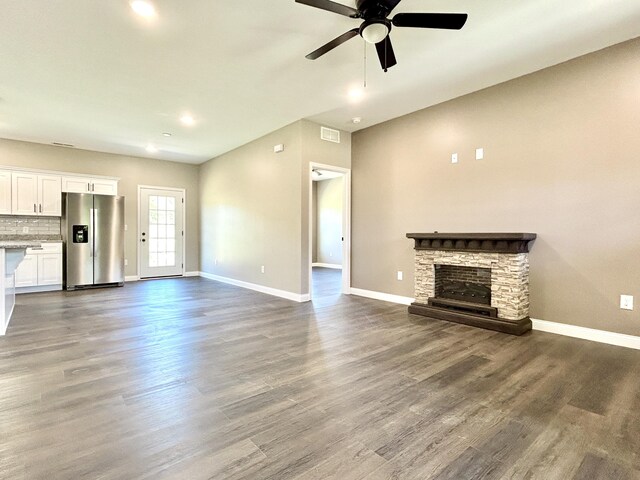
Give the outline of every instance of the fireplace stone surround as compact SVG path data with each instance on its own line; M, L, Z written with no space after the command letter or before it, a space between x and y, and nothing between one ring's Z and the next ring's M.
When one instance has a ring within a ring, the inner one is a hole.
M528 256L530 243L536 238L536 234L527 233L410 233L406 236L415 240L415 301L409 308L410 313L461 323L511 334L520 335L531 329L531 322L529 318L529 261ZM436 295L436 270L442 266L467 267L490 270L490 305L485 305L480 301L453 300Z

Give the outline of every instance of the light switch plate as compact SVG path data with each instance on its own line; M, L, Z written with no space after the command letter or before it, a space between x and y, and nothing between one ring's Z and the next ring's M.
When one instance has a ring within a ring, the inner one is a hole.
M631 295L621 295L620 298L620 308L622 309L629 310L633 310L633 296Z
M397 280L402 281L403 279L403 272L401 271L397 271Z
M451 163L453 164L457 164L458 162L458 155L457 153L453 153L451 156Z
M484 149L482 148L477 148L476 151L476 160L482 160L484 157Z

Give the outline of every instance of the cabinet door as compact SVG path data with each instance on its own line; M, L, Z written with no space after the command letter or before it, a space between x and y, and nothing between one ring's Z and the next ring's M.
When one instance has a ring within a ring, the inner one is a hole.
M35 174L16 172L12 172L12 213L18 215L37 215L38 211L37 207L38 201L38 176Z
M12 200L11 196L12 184L12 172L10 171L0 170L0 214L12 214Z
M62 177L62 192L81 193L89 193L90 189L91 179L84 177Z
M38 283L38 255L26 255L15 271L15 287L25 287L36 286Z
M62 284L62 254L39 254L37 257L38 268L37 266L38 285L55 285Z
M61 176L54 176L40 175L38 178L38 214L45 216L61 216Z
M105 195L117 195L117 181L110 180L92 179L92 189L91 193Z

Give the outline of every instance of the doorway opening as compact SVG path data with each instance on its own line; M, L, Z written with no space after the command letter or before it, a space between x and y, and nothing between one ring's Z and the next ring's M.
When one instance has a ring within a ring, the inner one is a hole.
M310 194L311 198L310 231L310 277L309 282L311 300L321 299L330 300L349 293L350 283L349 267L350 263L350 224L349 218L350 206L350 170L342 168L312 163L310 174L311 185Z
M184 225L185 201L185 190L172 188L144 186L138 186L138 275L141 279L184 275L185 239Z

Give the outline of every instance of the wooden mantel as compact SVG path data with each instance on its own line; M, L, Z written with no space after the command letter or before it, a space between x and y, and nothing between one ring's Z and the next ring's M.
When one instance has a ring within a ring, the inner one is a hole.
M529 251L530 242L536 239L537 235L533 233L444 233L434 232L432 233L406 233L407 238L415 239L415 250L424 250L457 251L492 253L505 253L509 254L528 253Z

